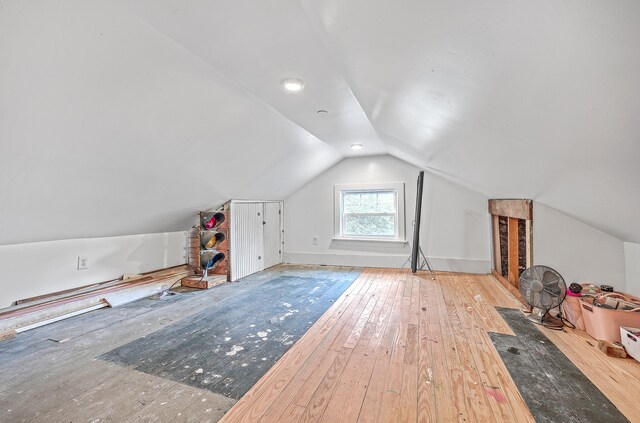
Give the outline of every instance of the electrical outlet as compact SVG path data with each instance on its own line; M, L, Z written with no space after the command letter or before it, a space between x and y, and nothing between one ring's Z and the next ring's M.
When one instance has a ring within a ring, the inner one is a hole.
M88 256L78 256L77 269L78 270L87 270L88 268Z
M312 240L313 245L318 245L318 237L314 236Z

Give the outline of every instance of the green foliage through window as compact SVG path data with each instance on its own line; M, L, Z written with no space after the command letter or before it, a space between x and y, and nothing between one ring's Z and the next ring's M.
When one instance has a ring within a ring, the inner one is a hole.
M344 236L381 237L392 237L396 235L397 203L395 190L386 190L384 191L342 191L342 209L343 221L342 232Z
M345 225L343 233L348 236L395 236L394 216L377 216L347 215L345 218Z

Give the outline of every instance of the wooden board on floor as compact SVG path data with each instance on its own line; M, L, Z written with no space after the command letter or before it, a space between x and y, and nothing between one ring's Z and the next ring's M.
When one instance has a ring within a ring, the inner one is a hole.
M180 284L184 287L199 289L209 289L219 285L227 282L227 275L213 275L205 277L197 275L183 278Z

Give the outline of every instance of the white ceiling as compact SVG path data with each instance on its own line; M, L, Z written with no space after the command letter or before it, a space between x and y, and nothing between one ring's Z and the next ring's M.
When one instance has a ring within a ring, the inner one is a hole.
M362 0L195 1L171 0L26 2L5 0L0 3L0 244L67 238L183 230L195 211L230 198L283 198L347 155L355 155L348 145L357 142L366 146L359 154L388 153L471 187L491 197L530 197L627 241L640 242L640 121L635 116L640 108L640 1L505 1L424 0L420 1ZM288 77L302 78L307 86L300 95L285 93L278 83Z

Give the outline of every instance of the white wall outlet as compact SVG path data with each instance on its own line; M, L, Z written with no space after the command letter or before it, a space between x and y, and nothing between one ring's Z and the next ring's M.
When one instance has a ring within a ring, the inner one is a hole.
M313 246L314 245L318 245L318 237L316 236L315 235L312 239Z
M88 268L88 256L78 256L77 266L77 270L87 270Z

